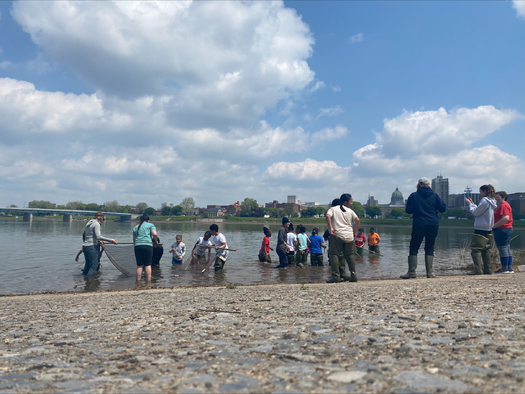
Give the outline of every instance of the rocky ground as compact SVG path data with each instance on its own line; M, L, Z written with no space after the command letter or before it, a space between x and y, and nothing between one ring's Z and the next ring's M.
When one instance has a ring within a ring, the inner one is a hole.
M440 277L436 279L373 281L336 284L250 286L230 288L188 288L135 291L2 297L0 312L0 392L143 393L169 392L178 393L340 393L353 392L406 394L431 392L492 393L525 393L525 273L510 275Z

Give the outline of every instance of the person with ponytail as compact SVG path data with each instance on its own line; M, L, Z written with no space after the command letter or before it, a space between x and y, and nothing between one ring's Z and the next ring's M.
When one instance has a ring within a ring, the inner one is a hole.
M495 242L500 256L501 268L494 273L504 273L509 274L513 273L512 264L513 256L510 247L510 240L513 229L513 221L512 210L507 200L507 193L504 191L497 191L495 197L498 207L494 213L494 221L493 230Z
M465 201L468 205L469 210L475 218L474 225L474 232L471 244L471 254L475 268L469 275L493 274L490 268L490 250L494 243L494 237L492 233L492 229L494 225L494 212L497 206L495 198L495 190L493 186L489 184L481 186L479 190L481 198L479 205L475 204L472 199L467 197Z
M146 278L146 288L151 288L151 265L153 253L153 247L157 245L158 243L156 228L153 224L149 223L149 216L145 213L140 217L140 222L133 230L134 253L135 253L137 267L136 272L136 289L141 288L142 271L145 270Z
M270 263L271 264L272 263L271 258L269 251L274 249L270 247L270 238L272 234L269 228L265 227L263 227L264 236L258 256L260 262Z
M359 218L351 208L353 201L352 196L348 193L343 193L340 198L340 205L331 207L326 214L326 221L330 233L328 254L333 276L326 283L338 283L343 281L358 282L355 265L356 248L354 239L360 224ZM346 275L344 262L346 259L350 272L350 276Z

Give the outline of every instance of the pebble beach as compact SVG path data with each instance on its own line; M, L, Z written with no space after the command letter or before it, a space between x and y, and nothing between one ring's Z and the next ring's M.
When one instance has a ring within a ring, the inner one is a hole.
M46 294L2 297L0 312L0 393L238 393L392 393L399 394L444 392L461 393L525 393L525 273L511 275L454 276L429 279L361 281L357 283L204 287L70 294Z

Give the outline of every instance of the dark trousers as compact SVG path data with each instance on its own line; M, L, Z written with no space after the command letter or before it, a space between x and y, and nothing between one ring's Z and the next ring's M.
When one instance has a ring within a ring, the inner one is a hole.
M277 253L279 258L279 266L283 266L283 267L288 265L288 262L287 255L285 247L277 247L276 250Z
M409 250L410 250L409 255L417 256L420 246L424 238L425 240L425 255L434 256L434 250L435 240L438 234L439 226L437 225L413 225Z
M95 246L83 246L83 251L85 258L85 265L83 271L83 275L89 276L93 276L96 272L98 268L99 262L99 253Z

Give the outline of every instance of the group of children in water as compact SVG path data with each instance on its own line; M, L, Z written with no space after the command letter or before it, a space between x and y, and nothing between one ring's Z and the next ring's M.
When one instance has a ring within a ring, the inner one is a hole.
M283 268L290 265L295 265L301 269L305 269L309 254L311 266L324 266L323 253L323 249L327 248L326 244L329 240L331 232L327 229L321 238L318 227L313 228L310 237L306 233L305 225L299 224L295 227L287 218L283 218L283 225L286 231L286 264L281 263L275 268ZM379 246L380 238L373 227L368 235L368 249L364 248L367 241L363 228L359 228L358 232L355 237L356 252L362 256L364 250L367 250L374 254L379 255ZM273 234L269 228L265 227L263 229L264 235L258 255L260 263L273 263L269 252L274 250L270 245L270 238Z

